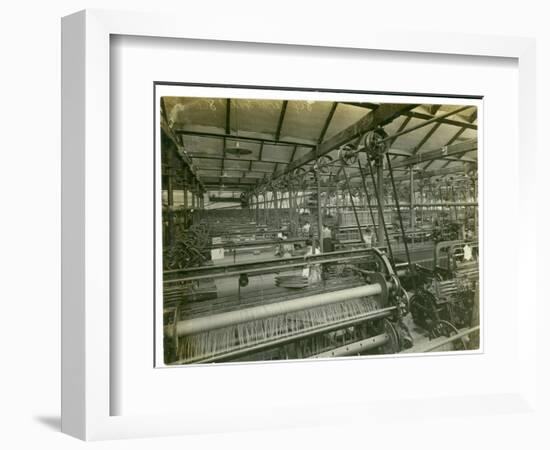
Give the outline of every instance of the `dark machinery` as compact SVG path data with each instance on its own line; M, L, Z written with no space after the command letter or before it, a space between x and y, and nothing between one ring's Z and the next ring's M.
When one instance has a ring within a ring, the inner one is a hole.
M434 263L434 270L417 267L417 287L410 301L410 310L415 323L428 331L432 337L436 337L456 333L458 329L474 326L475 294L479 277L478 242L451 241L438 243L435 248Z
M188 227L182 225L176 226L173 241L164 246L164 253L163 258L165 270L174 269L180 269L197 266L201 266L205 262L210 259L209 253L210 247L210 237L208 227L203 224L196 224Z

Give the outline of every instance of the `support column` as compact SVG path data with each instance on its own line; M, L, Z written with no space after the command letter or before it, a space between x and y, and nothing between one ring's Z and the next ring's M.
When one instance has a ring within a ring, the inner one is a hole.
M272 196L275 222L277 229L280 229L281 224L280 221L280 217L278 209L279 209L277 191L273 189Z
M184 185L183 190L183 194L184 210L187 210L188 208L188 194L187 185Z
M414 174L413 165L410 168L410 226L412 234L411 233L412 239L412 244L414 244L415 240L414 236L416 219L415 216L415 210L414 203L415 205L414 186ZM398 194L396 191L396 197Z
M293 189L291 183L289 183L288 192L288 208L290 224L290 231L292 236L296 236L297 235L298 223L298 219L295 215L294 207L293 203Z
M342 170L345 177L347 189L350 197L350 201L356 222L359 235L360 239L360 242L363 243L364 242L364 238L363 233L361 227L360 221L355 205L351 189L348 175L344 167L342 167Z
M378 231L379 227L377 226L372 208L370 195L368 190L364 172L362 167L360 158L356 161L358 162L359 172L363 187L366 200L366 208L368 208L369 214L374 230L375 235L378 236Z
M184 169L183 180L183 206L185 211L185 215L186 215L186 211L188 208L188 194L189 180L189 176L188 169L186 168Z
M335 206L337 221L337 228L339 229L341 224L340 209L340 194L338 191L338 187L336 187L336 193Z
M322 235L322 219L321 196L321 190L320 173L321 172L317 171L316 176L316 181L317 203L317 208L318 230L318 236L320 248L323 254L324 250ZM317 160L317 167L319 164Z
M264 191L263 195L264 211L264 223L267 227L268 221L268 212L267 207L268 205L267 200L267 191Z
M423 204L424 204L423 185L423 183L421 183L420 186L420 203ZM424 209L426 208L422 207L420 211L421 217L421 223L423 226L424 222Z
M168 242L171 247L174 243L175 239L174 214L173 207L174 203L173 186L173 178L174 172L172 167L170 167L167 172L167 191L168 213Z
M255 215L255 221L256 225L258 225L259 217L259 196L257 193L255 196L256 201Z
M410 172L410 224L409 224L413 232L414 232L415 224L415 210L414 205L415 201L414 190L414 173L413 168L411 165Z
M478 240L479 239L478 232L479 228L478 219L479 221L478 214L478 206L474 207L474 228L473 232L474 232L473 238L474 240ZM477 176L474 180L473 189L474 187L474 198L473 200L479 204L478 193L478 183Z
M377 172L377 178L379 211L378 224L377 226L378 234L377 238L378 242L378 246L381 246L384 241L384 227L385 195L384 176L383 172L384 166L384 161L383 157L379 157L376 164Z

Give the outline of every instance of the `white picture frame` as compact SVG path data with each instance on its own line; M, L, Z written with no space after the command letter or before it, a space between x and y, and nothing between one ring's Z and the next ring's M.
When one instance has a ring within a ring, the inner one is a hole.
M299 30L285 30L284 35L274 29L257 24L251 27L220 26L214 32L199 21L189 21L184 28L179 18L167 15L88 10L64 18L62 24L62 109L62 215L62 431L85 440L157 436L214 431L227 431L316 424L334 421L363 420L381 414L390 420L400 420L392 411L392 402L351 402L346 412L319 410L319 405L307 404L300 408L288 408L278 405L269 416L265 411L248 423L211 421L201 414L112 414L111 397L116 386L111 377L112 352L110 336L117 328L111 317L110 302L113 281L110 277L111 251L111 235L110 184L115 176L110 170L110 92L111 35L267 44L279 44L344 49L366 49L384 52L460 55L466 57L497 57L517 60L518 68L519 147L526 150L519 160L518 211L522 216L522 245L514 248L518 260L536 261L534 235L524 231L534 226L535 197L529 175L535 166L535 47L534 40L523 38L384 31L353 30L329 35L313 28L305 35ZM518 336L516 344L521 367L517 381L510 389L490 398L478 393L465 403L463 399L446 398L436 403L443 416L454 414L468 416L471 404L476 405L477 414L493 415L504 409L520 413L537 414L540 408L536 403L536 353L523 344L536 341L536 328L529 322L530 311L536 309L536 286L529 282L532 265L518 265L517 282L524 290L517 318ZM398 389L397 394L411 413L422 410L421 404ZM265 365L264 372L278 370L273 366Z

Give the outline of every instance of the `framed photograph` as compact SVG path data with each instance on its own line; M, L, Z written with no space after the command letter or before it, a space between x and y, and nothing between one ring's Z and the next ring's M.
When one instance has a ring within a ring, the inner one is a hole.
M197 24L181 29L178 19L163 15L86 11L63 18L63 248L62 431L85 440L304 426L370 420L398 420L404 414L430 417L423 406L430 400L441 416L495 415L505 410L520 414L534 410L536 357L526 344L537 340L529 316L537 301L527 268L517 262L532 257L529 171L533 166L534 43L529 39L399 33L387 31L342 33L328 38L320 29L304 35L228 27L210 33ZM527 237L521 244L507 238L511 230Z
M208 86L157 83L155 87L156 227L156 365L166 367L193 363L273 361L349 356L477 351L481 350L479 284L480 253L477 167L483 173L482 151L483 103L481 98L445 98L312 90Z

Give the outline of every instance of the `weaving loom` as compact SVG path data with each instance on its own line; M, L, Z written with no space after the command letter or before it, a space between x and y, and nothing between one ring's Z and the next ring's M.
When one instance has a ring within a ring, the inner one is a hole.
M402 308L406 302L406 296L386 256L376 249L363 250L311 256L307 258L292 258L288 261L269 261L230 267L233 272L252 277L275 271L279 272L296 270L313 263L329 265L338 275L318 285L301 290L277 288L260 292L253 290L248 294L241 293L207 302L182 303L166 315L164 333L170 351L165 357L166 364L181 364L226 361L240 361L340 356L370 352L391 353L401 351L403 326L400 322ZM229 277L222 267L201 268L165 281L172 290L175 285L185 286L198 280Z

